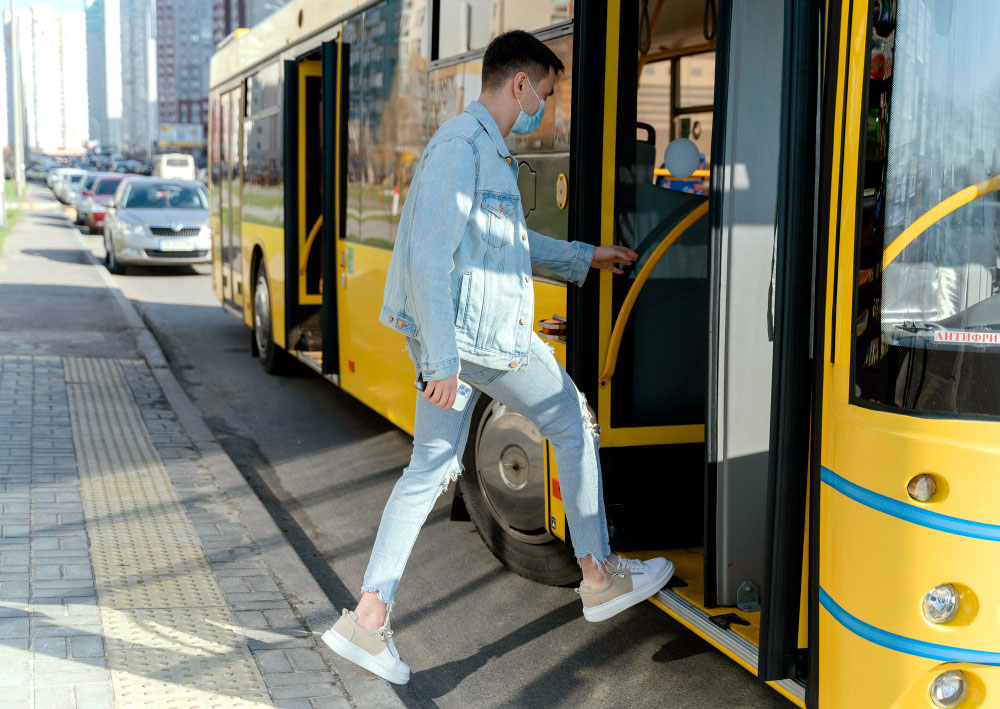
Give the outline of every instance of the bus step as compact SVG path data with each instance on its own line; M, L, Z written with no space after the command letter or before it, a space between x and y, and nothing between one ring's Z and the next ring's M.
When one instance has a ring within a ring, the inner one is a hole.
M724 630L730 630L731 625L733 624L749 626L750 622L733 613L727 613L713 616L709 616L709 620L718 627Z

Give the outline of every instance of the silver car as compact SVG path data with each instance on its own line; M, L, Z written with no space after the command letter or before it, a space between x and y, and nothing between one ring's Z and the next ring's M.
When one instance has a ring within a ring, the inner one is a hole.
M206 188L198 182L137 177L123 179L115 193L114 200L107 208L104 225L105 263L110 271L117 274L124 273L128 265L191 265L211 262L211 238L209 226L208 198Z

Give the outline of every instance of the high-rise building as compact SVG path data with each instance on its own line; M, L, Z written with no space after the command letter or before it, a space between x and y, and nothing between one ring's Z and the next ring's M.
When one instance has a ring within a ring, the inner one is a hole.
M157 128L156 16L155 11L155 0L120 0L121 68L122 102L123 109L121 146L124 151L140 156L151 154Z
M90 137L99 141L104 149L117 149L121 141L122 116L121 49L121 12L119 0L88 0L86 8L86 30Z
M212 32L212 6L200 0L157 0L157 43L158 117L161 124L200 124L206 127L209 83L209 64L214 48Z
M11 23L17 30L25 135L27 146L47 151L62 149L83 149L89 133L84 13L80 12L57 14L52 6L41 3L15 13Z
M217 45L237 28L251 28L289 2L291 0L212 0L212 17L213 45Z
M88 74L86 50L86 24L84 11L61 13L57 18L59 33L59 72L61 105L59 111L61 133L60 144L66 148L82 148L86 146L89 137L88 84Z

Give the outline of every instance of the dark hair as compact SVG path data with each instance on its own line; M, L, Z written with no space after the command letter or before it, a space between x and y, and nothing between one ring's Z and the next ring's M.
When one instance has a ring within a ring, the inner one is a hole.
M550 67L557 74L564 70L564 64L547 46L534 36L522 30L512 30L498 36L491 41L485 52L482 63L482 84L484 89L494 89L502 85L507 78L520 71L524 71L534 83L546 76Z

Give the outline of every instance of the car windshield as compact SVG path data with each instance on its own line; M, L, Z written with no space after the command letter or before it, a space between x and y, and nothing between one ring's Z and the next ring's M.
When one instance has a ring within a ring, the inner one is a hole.
M89 190L97 179L97 175L88 175L81 181L81 190Z
M68 181L73 184L77 184L83 179L84 175L82 174L72 174L68 176Z
M116 190L121 181L120 179L100 179L93 188L96 195L106 195L113 194Z
M159 183L133 184L124 208L163 208L186 209L208 209L207 195L202 187L179 184Z

